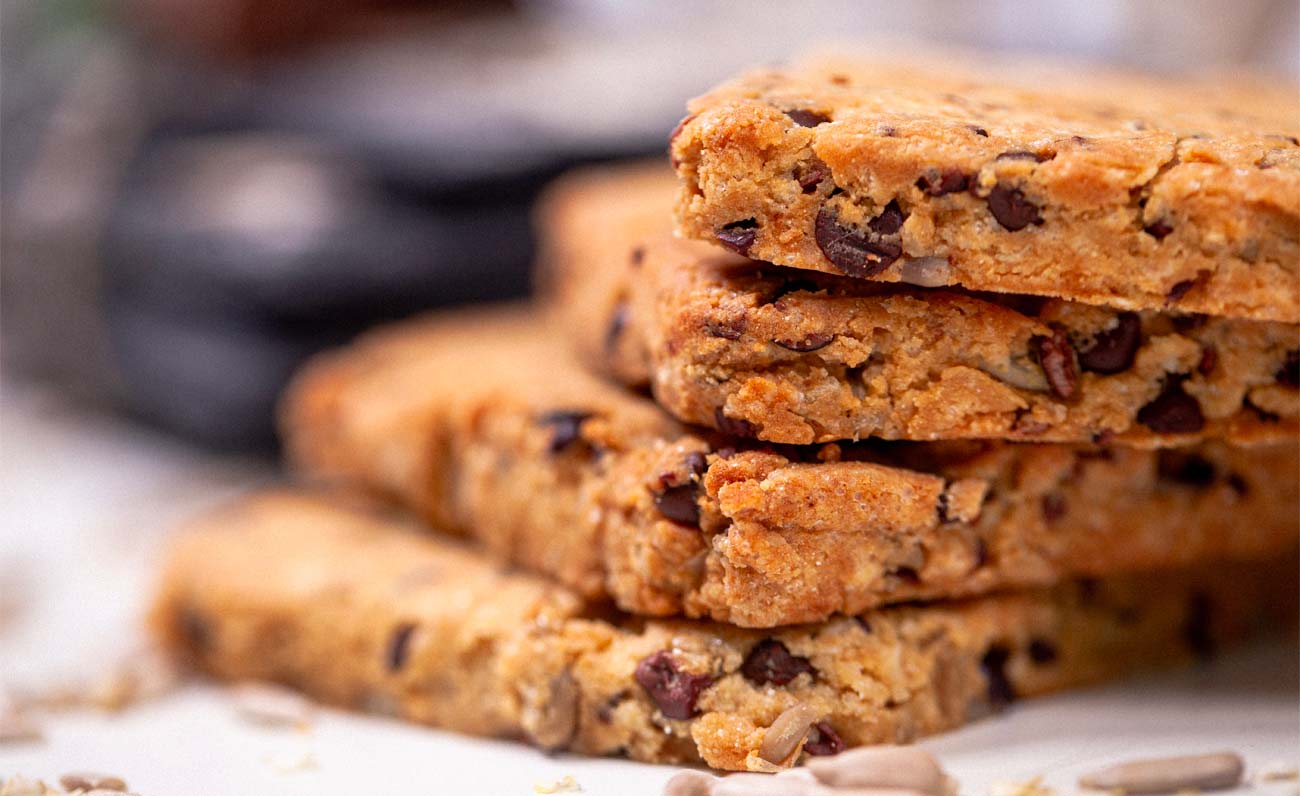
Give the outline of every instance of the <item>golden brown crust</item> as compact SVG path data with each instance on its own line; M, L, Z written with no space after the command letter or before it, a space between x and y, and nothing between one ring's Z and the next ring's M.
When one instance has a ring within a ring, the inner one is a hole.
M416 533L406 523L299 494L267 492L203 519L178 540L167 564L153 615L154 630L174 654L225 680L258 679L285 682L327 702L476 734L523 738L547 748L660 762L697 762L728 769L756 768L763 734L781 712L799 701L815 709L824 751L831 732L846 745L906 740L964 723L1017 696L1030 696L1204 653L1255 628L1295 621L1294 561L1251 568L1233 566L1057 587L1052 590L921 607L888 608L859 618L764 632L704 623L599 619L570 591L525 575L504 573L455 544Z
M1214 442L1171 453L1087 445L1021 445L993 442L831 444L817 448L774 448L720 435L694 433L673 421L650 401L590 375L574 362L563 336L523 314L502 311L396 326L310 365L289 392L283 418L290 461L311 476L368 489L408 504L438 525L479 538L495 556L551 576L591 598L610 597L626 611L655 615L684 614L757 627L818 620L902 600L974 594L1000 588L1050 583L1074 575L1171 567L1203 559L1258 558L1294 543L1299 532L1297 451L1291 443L1243 450Z
M588 362L635 387L649 386L660 404L685 422L740 431L771 442L801 444L870 437L897 439L998 438L1027 441L1084 442L1099 438L1140 446L1184 444L1199 438L1226 438L1240 444L1294 439L1300 426L1300 390L1293 381L1300 331L1294 324L1205 317L1179 312L1125 312L1061 300L902 287L757 264L697 242L672 240L663 233L672 184L666 171L639 166L574 174L549 193L541 229L553 304ZM1167 408L1173 394L1195 414L1175 418Z
M931 276L939 282L973 289L1051 296L1133 310L1175 307L1188 311L1295 323L1300 320L1300 127L1292 87L1248 92L1229 88L1168 84L1131 77L1089 77L1087 83L1058 73L1011 73L983 68L892 64L831 57L790 68L752 71L689 103L690 115L672 142L672 157L682 184L677 210L678 230L689 237L738 245L751 257L783 265L892 282L905 280L910 260L939 258Z

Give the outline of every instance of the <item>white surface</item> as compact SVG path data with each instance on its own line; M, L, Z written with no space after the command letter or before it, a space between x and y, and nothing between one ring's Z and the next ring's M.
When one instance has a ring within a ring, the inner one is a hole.
M91 676L137 640L137 618L149 591L157 547L180 518L274 475L266 465L215 458L120 422L79 413L40 393L6 384L0 413L0 683L36 687ZM535 794L534 785L573 775L586 794L656 794L674 769L617 761L548 756L513 743L476 740L384 720L321 710L309 732L261 728L240 719L219 687L194 684L168 697L113 716L83 711L44 718L44 743L0 746L0 778L16 774L53 780L72 769L92 769L121 775L141 796L265 794ZM1059 794L1074 794L1079 773L1131 757L1235 749L1254 767L1300 760L1300 694L1296 649L1272 644L1221 660L1210 666L1017 705L1005 715L924 742L961 783L963 794L984 796L998 783L1040 776ZM1295 781L1252 786L1257 796L1293 796L1300 791Z

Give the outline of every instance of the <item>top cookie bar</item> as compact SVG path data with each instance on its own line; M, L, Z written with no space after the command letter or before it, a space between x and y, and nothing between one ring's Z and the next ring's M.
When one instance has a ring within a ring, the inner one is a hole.
M1085 84L1058 72L1012 73L876 64L824 58L790 69L757 69L695 100L671 140L671 156L682 184L677 210L678 232L772 263L883 281L1051 296L1133 310L1170 308L1226 316L1293 322L1300 320L1300 117L1293 90L1163 83L1102 75Z

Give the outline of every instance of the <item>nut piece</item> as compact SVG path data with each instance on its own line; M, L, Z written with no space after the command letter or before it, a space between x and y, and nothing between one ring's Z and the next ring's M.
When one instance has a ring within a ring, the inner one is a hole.
M805 737L811 725L819 716L810 704L799 702L780 714L767 730L759 750L759 755L770 763L783 764L791 757Z
M950 284L953 277L951 266L946 258L942 257L927 256L907 259L902 264L899 271L900 281L911 285L923 287L937 287Z
M916 746L881 745L856 748L834 757L811 759L807 767L819 781L836 788L858 788L909 790L933 796L945 796L956 791L955 784L929 752Z
M99 773L87 772L75 772L62 775L59 780L61 786L68 791L82 790L83 791L102 790L114 792L123 792L127 790L127 786L124 780L117 776Z
M1081 787L1098 790L1122 791L1127 794L1173 793L1182 791L1215 790L1235 787L1241 782L1244 766L1242 758L1232 751L1200 755L1138 760L1113 766L1082 776L1079 781Z

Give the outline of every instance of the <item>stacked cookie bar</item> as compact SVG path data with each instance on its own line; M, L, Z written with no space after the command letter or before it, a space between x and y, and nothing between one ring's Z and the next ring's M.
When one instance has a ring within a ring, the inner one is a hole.
M672 137L671 162L576 173L555 185L540 208L542 305L465 311L384 328L307 366L285 398L282 422L290 464L316 486L262 494L202 521L175 547L154 616L160 635L175 652L219 677L281 680L331 702L479 734L525 738L545 748L769 772L857 744L902 741L955 726L1027 696L1207 654L1224 641L1294 622L1300 511L1300 146L1274 104L1243 90L1208 109L1190 89L1133 83L1033 91L1014 76L969 77L838 61L746 75L697 100Z

